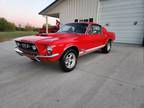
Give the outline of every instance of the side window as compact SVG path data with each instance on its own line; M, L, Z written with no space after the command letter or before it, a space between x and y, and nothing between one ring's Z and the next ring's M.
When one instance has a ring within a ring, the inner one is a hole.
M95 24L91 26L91 33L94 34L100 34L101 32L101 27L102 26L98 25Z

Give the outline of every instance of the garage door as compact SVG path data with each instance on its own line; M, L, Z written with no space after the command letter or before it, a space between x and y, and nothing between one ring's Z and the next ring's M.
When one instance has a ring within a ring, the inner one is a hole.
M99 20L102 25L106 26L107 29L116 33L117 37L116 42L124 43L128 43L141 44L144 36L144 0L100 0L100 7Z

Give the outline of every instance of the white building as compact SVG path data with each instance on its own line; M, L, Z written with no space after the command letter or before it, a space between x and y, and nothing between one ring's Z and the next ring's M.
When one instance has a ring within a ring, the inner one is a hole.
M85 21L90 18L93 18L94 22L97 22L106 27L108 30L116 32L117 38L116 42L127 43L141 44L143 40L144 34L144 0L55 0L55 2L54 2L39 13L40 15L49 16L53 17L60 18L60 22L63 24L70 22L74 22L75 20L76 19L81 20L85 20Z

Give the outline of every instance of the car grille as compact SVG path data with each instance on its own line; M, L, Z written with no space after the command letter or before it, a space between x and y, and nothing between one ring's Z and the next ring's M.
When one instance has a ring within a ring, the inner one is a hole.
M36 45L32 43L20 42L16 41L17 47L23 51L29 53L37 53L38 51Z

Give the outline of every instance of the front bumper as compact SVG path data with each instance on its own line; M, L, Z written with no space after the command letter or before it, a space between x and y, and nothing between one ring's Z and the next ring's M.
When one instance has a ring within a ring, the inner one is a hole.
M49 56L39 55L31 55L30 59L31 58L33 58L39 62L42 60L40 59L52 60L54 58L59 56L59 53L55 53L57 54L53 54ZM19 54L19 55L23 56L27 56L28 55L24 53L24 52L17 48L16 48L13 50Z

